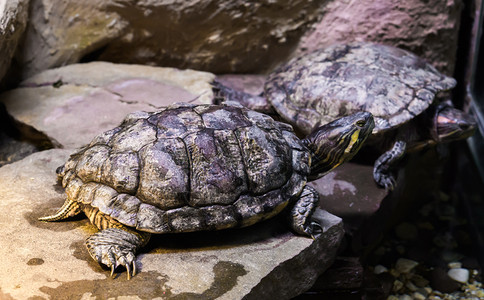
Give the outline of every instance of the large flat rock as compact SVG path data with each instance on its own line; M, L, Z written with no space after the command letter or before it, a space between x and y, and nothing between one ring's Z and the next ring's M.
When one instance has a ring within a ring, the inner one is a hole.
M317 216L324 225L324 234L316 240L295 235L289 231L284 218L277 218L246 228L225 231L156 236L137 258L138 274L128 281L124 272L113 278L109 278L109 271L90 258L83 241L96 230L87 219L80 218L68 221L52 223L39 222L37 218L53 212L62 205L64 198L63 190L56 182L55 169L65 161L71 150L54 149L35 153L22 160L0 168L0 255L4 272L0 276L0 299L90 299L94 297L101 299L115 298L120 299L194 299L288 299L310 288L318 276L332 263L343 234L341 219L321 210L317 210Z
M19 88L0 94L0 102L4 103L9 114L17 121L47 136L57 147L74 148L79 147L87 143L98 134L117 126L128 113L141 110L152 111L175 102L209 103L213 98L210 83L215 76L210 73L188 70L183 70L135 65L116 64L101 62L84 64L76 64L43 72L23 82Z

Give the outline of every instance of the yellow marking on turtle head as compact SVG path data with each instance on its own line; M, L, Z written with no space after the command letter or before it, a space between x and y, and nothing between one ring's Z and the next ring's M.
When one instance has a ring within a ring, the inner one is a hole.
M345 153L349 153L351 150L353 146L357 141L359 137L360 131L361 130L356 130L351 136L350 142L345 150Z

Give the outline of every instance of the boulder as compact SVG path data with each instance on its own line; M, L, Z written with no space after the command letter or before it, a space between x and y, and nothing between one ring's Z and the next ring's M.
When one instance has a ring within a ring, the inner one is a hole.
M117 1L73 1L33 0L30 19L25 38L25 42L19 52L19 64L24 67L22 77L26 78L46 69L81 61L99 60L123 63L131 63L203 70L213 72L242 72L264 70L271 66L276 60L289 54L309 25L318 19L324 1L284 0L259 2L239 0L232 1L194 0L179 0L173 1L159 0L129 1L125 0Z
M138 273L128 282L125 273L116 274L115 278L110 278L108 269L102 267L90 257L83 241L97 230L86 218L76 218L60 222L48 223L37 221L39 217L50 214L62 205L65 196L61 187L56 181L55 169L65 161L71 150L53 149L35 153L22 160L0 168L0 239L3 268L9 272L0 277L0 299L48 298L53 299L85 299L89 298L158 299L289 299L309 289L318 277L333 261L343 235L342 222L340 218L318 209L315 216L322 222L324 233L317 240L292 234L282 216L250 227L233 230L154 236L147 247L143 248L137 258Z
M27 25L29 1L25 0L9 0L9 1L0 1L0 80L3 78L11 63L11 60Z
M409 50L426 59L441 71L448 75L452 75L455 63L462 4L462 0L411 0L407 1L391 0L376 1L368 0L355 1L351 0L328 1L324 9L321 21L305 34L299 44L296 54L300 54L336 43L346 43L354 41L368 41L386 44Z
M209 103L212 97L210 82L215 78L213 74L195 71L134 65L115 64L103 62L95 62L84 64L76 64L43 72L24 81L19 88L0 94L0 102L4 103L9 114L19 123L27 138L34 136L38 139L42 136L56 147L75 148L86 144L95 136L118 125L128 113L141 110L152 111L175 102Z

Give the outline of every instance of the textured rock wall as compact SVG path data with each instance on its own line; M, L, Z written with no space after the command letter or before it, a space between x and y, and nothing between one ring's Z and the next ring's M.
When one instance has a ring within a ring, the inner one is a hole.
M111 1L107 0L101 1L96 0L74 1L32 0L30 12L30 21L25 37L25 41L17 57L23 68L21 76L25 78L47 68L78 62L85 56L89 59L97 59L114 62L133 63L205 70L215 72L245 72L262 70L272 65L278 57L285 57L293 49L309 24L319 16L323 0L307 1L302 0L254 1L236 0L232 1L216 0L146 0L133 2L127 0Z
M297 53L302 53L333 44L354 41L371 41L400 47L411 51L425 58L440 70L447 74L452 75L454 68L460 19L460 14L462 6L462 0L409 0L405 1L395 0L334 0L327 3L324 10L322 20L301 39Z
M6 1L0 1L0 81L7 71L19 41L24 31L27 24L28 10L29 1L25 0L10 0Z

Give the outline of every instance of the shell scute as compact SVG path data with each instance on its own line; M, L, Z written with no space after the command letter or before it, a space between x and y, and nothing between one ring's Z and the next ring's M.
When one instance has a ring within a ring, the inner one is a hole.
M184 206L188 202L189 194L189 174L190 170L188 157L184 142L179 138L166 138L164 139L158 139L156 143L147 146L142 149L139 154L143 166L140 171L139 176L140 183L137 196L145 202L165 210Z
M157 127L157 138L173 138L180 137L188 133L200 130L204 127L202 117L190 106L185 107L179 107L171 109L167 109L163 112L154 114L148 118L149 122Z
M138 210L137 219L136 229L149 232L156 233L163 233L170 232L171 230L168 224L168 220L165 211L164 211L149 204L141 203Z
M138 175L140 171L140 162L137 153L133 151L129 151L127 152L122 152L112 153L108 156L106 158L100 169L101 171L101 180L99 181L112 187L121 193L135 193L138 187L139 180Z
M266 131L256 126L236 129L236 133L244 160L248 181L249 190L254 193L258 194L281 187L288 179L292 170L290 162L292 158L291 155L291 148L284 143L284 139L279 131L272 130Z
M243 161L235 134L231 131L206 129L187 135L184 140L188 148L191 162L190 167L191 180L189 204L194 207L199 207L214 204L231 204L243 193L248 191L247 183Z
M140 119L132 124L132 125L125 127L115 135L113 136L108 144L112 149L115 152L133 151L137 152L144 146L155 141L157 132L154 126L145 119Z
M110 148L104 145L95 145L85 150L81 157L76 165L75 174L84 182L88 182L92 181L99 182L101 181L101 174L102 166L104 162L109 156Z

